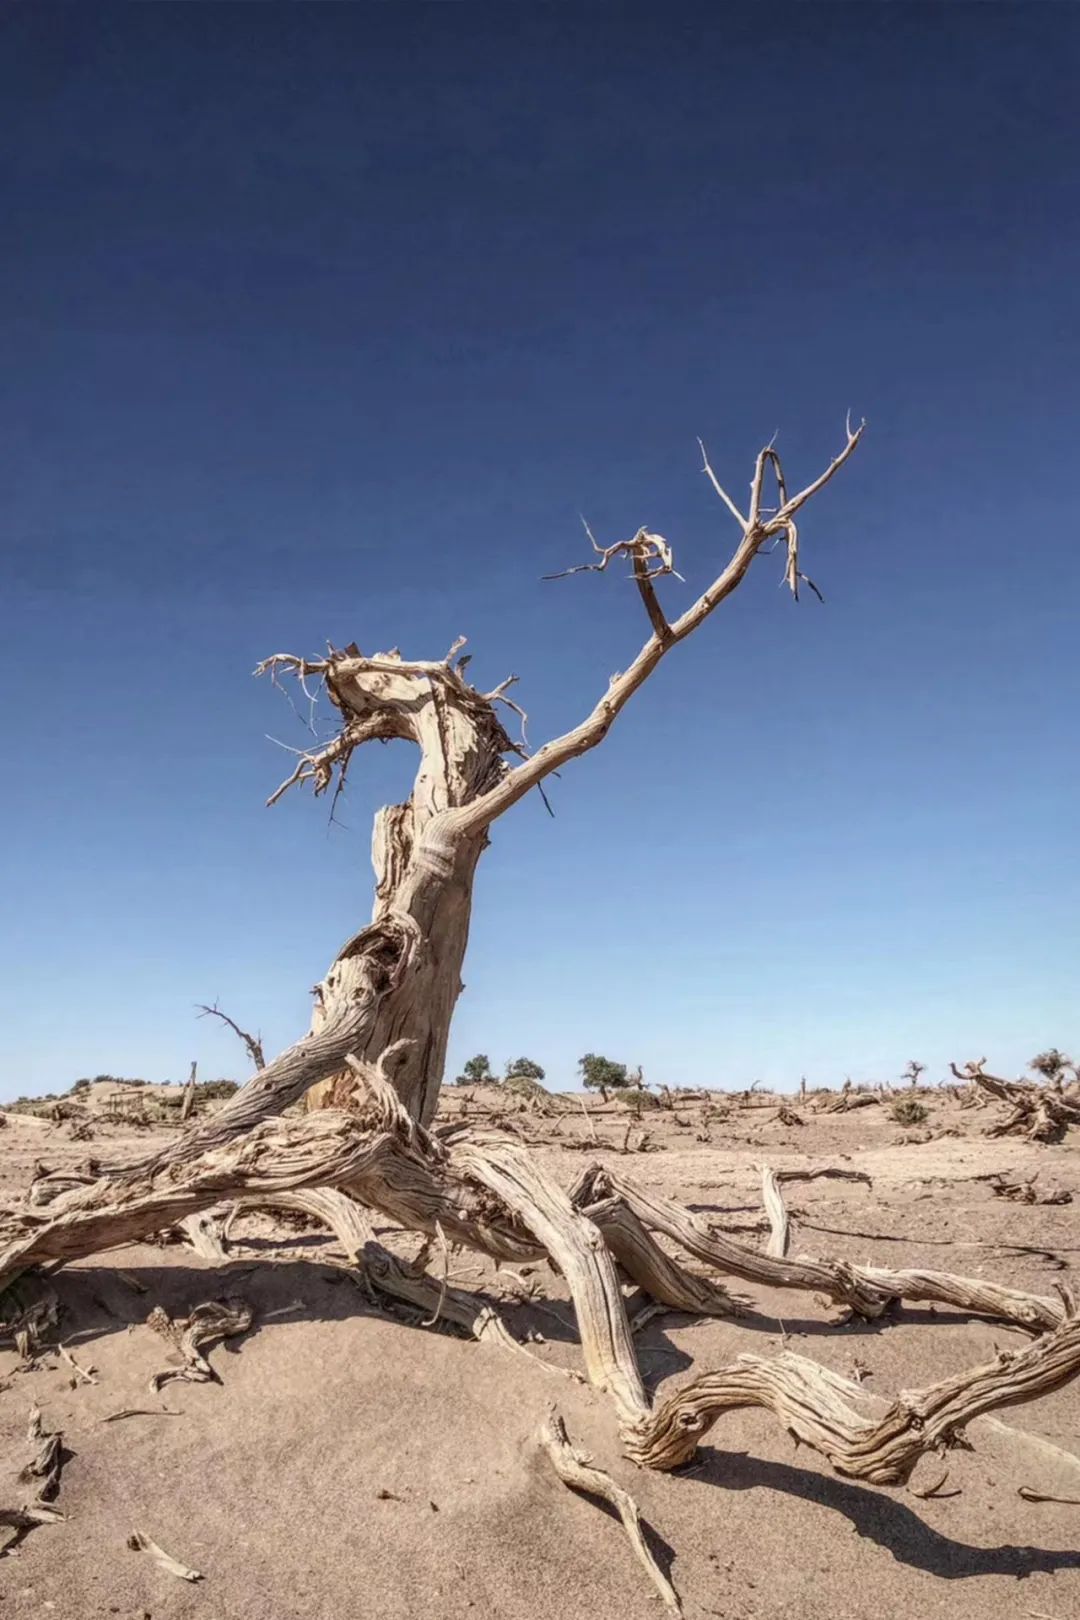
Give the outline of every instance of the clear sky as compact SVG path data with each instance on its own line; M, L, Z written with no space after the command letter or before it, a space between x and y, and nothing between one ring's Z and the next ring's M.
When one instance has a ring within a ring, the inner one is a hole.
M192 1010L214 997L276 1050L306 1028L310 987L368 912L370 813L409 782L407 749L364 750L334 828L321 799L262 804L289 764L267 733L299 746L301 727L252 667L276 649L318 654L328 638L430 658L467 633L478 683L517 671L534 741L577 720L644 638L634 589L618 578L538 579L582 558L581 512L606 541L648 524L672 539L687 585L667 588L673 612L717 572L735 534L699 470L698 433L726 483L744 492L755 452L776 430L792 481L810 477L840 445L847 408L871 425L853 463L806 514L803 557L828 600L790 601L773 558L647 686L601 748L552 783L553 821L534 795L498 825L482 866L450 1073L472 1052L534 1056L561 1085L587 1049L643 1066L651 1081L783 1085L896 1075L907 1061L983 1056L1011 1071L1043 1045L1078 1045L1076 372L1080 295L1076 8L1061 6L489 6L10 6L0 20L3 251L0 272L4 700L0 1098L53 1089L96 1074L243 1076L242 1053Z

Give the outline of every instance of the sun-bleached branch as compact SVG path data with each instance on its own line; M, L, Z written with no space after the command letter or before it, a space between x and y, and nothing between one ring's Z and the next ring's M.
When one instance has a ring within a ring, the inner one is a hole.
M782 468L773 445L766 446L756 458L749 515L745 520L705 463L715 488L742 526L743 536L723 571L682 615L670 624L653 596L653 579L669 571L670 545L643 529L630 541L604 548L588 535L601 560L569 571L605 571L613 556L625 555L642 561L641 571L634 572L652 623L652 634L626 671L613 677L605 694L581 724L541 747L535 754L507 772L486 794L452 813L446 821L446 831L471 836L481 832L549 774L602 741L617 716L671 648L694 632L741 583L758 553L772 537L783 536L788 546L787 580L796 594L799 581L807 579L798 567L798 533L793 521L796 513L829 482L852 455L863 434L865 423L852 430L849 418L845 445L822 474L789 498ZM762 502L766 472L770 467L776 480L779 504L775 510L763 511ZM658 557L660 567L650 566Z

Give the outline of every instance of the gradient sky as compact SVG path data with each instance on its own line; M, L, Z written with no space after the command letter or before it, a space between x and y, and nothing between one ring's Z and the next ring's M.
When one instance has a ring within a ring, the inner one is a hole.
M577 721L644 638L637 595L617 577L539 578L584 557L579 512L606 541L648 524L672 539L687 585L666 590L673 613L719 570L735 534L700 472L698 433L728 487L744 493L755 451L776 431L791 481L805 481L839 448L847 408L870 423L854 462L806 514L803 555L827 602L789 600L774 558L650 681L600 749L552 782L553 821L534 795L498 825L484 862L451 1057L532 1055L563 1085L584 1050L603 1051L669 1083L836 1082L984 1055L1009 1072L1046 1044L1080 1045L1078 1006L1076 386L1080 259L1076 9L1063 6L523 7L401 6L10 6L0 18L3 255L0 259L4 756L0 989L0 1098L64 1087L83 1074L243 1076L242 1053L193 1009L213 997L278 1050L306 1027L310 987L369 910L371 811L406 790L408 750L364 750L333 828L322 799L262 803L290 765L266 734L300 746L305 733L253 665L276 649L318 654L328 639L431 658L467 633L478 684L517 671L534 741Z

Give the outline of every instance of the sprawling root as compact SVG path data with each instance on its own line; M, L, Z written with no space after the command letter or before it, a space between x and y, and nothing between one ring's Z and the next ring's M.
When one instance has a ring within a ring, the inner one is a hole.
M73 1259L143 1237L229 1198L301 1206L330 1224L350 1256L382 1291L482 1336L515 1344L489 1308L399 1260L377 1243L359 1202L406 1227L504 1259L549 1256L563 1273L574 1300L589 1381L614 1399L628 1456L647 1467L669 1470L686 1461L721 1412L738 1407L763 1406L843 1473L880 1484L904 1479L922 1452L949 1444L980 1413L1035 1398L1080 1374L1080 1325L1070 1304L943 1273L897 1271L763 1253L739 1243L615 1173L594 1166L580 1177L569 1195L521 1148L490 1137L441 1141L410 1119L379 1070L353 1062L364 1084L357 1112L323 1111L294 1120L276 1119L195 1159L146 1168L137 1181L119 1176L63 1192L51 1203L29 1205L0 1223L0 1285L29 1266ZM770 1361L753 1356L697 1378L654 1406L643 1389L615 1261L658 1300L681 1310L731 1311L732 1302L720 1287L690 1273L659 1247L656 1232L715 1269L762 1284L820 1291L869 1317L895 1299L939 1300L1046 1331L1022 1350L898 1399L880 1421L871 1421L841 1399L841 1381L813 1363L787 1354Z
M1054 1390L1080 1373L1080 1318L1071 1315L1056 1329L1018 1350L919 1390L902 1392L879 1422L869 1421L840 1397L846 1383L806 1358L787 1353L770 1360L747 1355L725 1368L703 1374L662 1402L636 1433L627 1433L627 1453L644 1466L668 1471L689 1460L703 1435L724 1411L757 1405L771 1411L791 1434L824 1455L838 1473L883 1486L907 1480L922 1454L954 1444L968 1422L998 1407L1024 1403Z
M605 1167L594 1166L582 1173L572 1190L576 1206L586 1208L592 1199L615 1198L627 1207L646 1228L665 1235L694 1258L726 1274L773 1287L796 1288L822 1293L866 1318L878 1317L894 1300L941 1303L1016 1323L1033 1331L1055 1328L1064 1317L1061 1302L1055 1298L1029 1294L977 1279L934 1271L900 1270L821 1260L765 1254L702 1222L674 1202L637 1186L633 1181Z
M344 1193L328 1187L313 1187L272 1194L253 1195L243 1200L240 1208L286 1208L310 1215L332 1230L350 1265L372 1293L420 1314L426 1327L445 1322L480 1342L491 1343L537 1360L511 1333L494 1307L453 1286L404 1261L378 1241L367 1211Z

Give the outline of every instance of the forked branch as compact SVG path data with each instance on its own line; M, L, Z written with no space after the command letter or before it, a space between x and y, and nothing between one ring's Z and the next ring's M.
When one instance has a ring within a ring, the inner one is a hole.
M667 651L695 631L741 583L756 555L773 539L784 538L788 548L787 578L796 595L799 581L805 579L798 566L798 531L794 519L803 506L832 479L853 453L864 433L864 424L853 430L848 420L845 446L820 476L789 497L778 457L770 445L758 455L752 484L749 516L745 518L718 482L706 460L706 473L742 528L742 537L724 570L685 612L670 625L655 597L654 579L671 572L669 543L643 529L633 539L605 549L592 542L602 561L581 566L603 572L613 555L629 555L634 563L634 576L649 614L653 633L625 672L612 678L607 691L584 721L572 730L542 746L535 754L510 770L482 796L449 816L447 830L471 836L483 830L553 771L599 744L626 703L651 675ZM765 472L771 466L777 483L778 506L767 509L762 504Z

